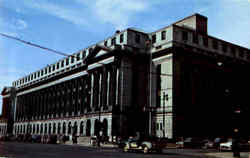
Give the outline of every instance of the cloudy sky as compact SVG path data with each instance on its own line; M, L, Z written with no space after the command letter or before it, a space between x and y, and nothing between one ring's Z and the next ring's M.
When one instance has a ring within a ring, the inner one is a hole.
M151 32L168 25L187 16L198 13L208 17L208 31L210 35L250 48L250 0L219 0L215 1L207 0L52 0L0 0L0 33L6 34L62 52L70 54L96 43L114 34L117 29L122 30L131 27L136 27L147 32ZM4 86L10 86L12 81L37 70L49 64L53 63L63 57L52 53L0 36L0 92ZM2 103L2 99L0 96L0 110Z

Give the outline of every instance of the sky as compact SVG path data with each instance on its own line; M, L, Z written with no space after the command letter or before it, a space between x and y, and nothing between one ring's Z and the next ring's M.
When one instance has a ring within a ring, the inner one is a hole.
M198 13L208 17L208 34L244 47L250 48L250 0L219 0L215 1L207 0L52 0L0 0L0 33L7 34L21 39L27 41L65 53L70 54L74 53L89 46L105 39L114 34L116 30L123 30L129 27L135 27L146 32L152 32L193 14ZM11 86L12 82L26 75L55 62L64 57L38 48L32 47L11 39L0 36L0 92L6 86ZM0 95L0 114L2 107L2 99Z

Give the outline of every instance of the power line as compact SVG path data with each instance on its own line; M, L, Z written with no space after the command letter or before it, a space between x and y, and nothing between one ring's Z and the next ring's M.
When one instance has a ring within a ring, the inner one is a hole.
M34 47L35 47L46 50L53 53L64 56L69 57L73 57L77 58L77 57L73 55L69 55L65 53L49 48L42 46L41 46L37 44L26 41L19 38L15 37L2 33L0 33L0 35L10 39L16 40L25 44L30 45ZM152 74L164 76L172 76L172 74L160 73L161 74L157 73L151 71L148 73ZM123 66L120 68L131 69L133 68L127 66ZM102 65L107 65L99 62L95 62ZM140 72L144 72L144 71L137 69L135 70L138 70ZM109 50L105 48L101 48L107 50L107 51Z
M60 52L53 49L38 45L39 44L36 44L23 40L16 37L15 37L1 33L0 34L0 35L10 39L13 39L23 43L29 45L42 49L55 53L61 55L69 57L71 55L69 55L65 53Z

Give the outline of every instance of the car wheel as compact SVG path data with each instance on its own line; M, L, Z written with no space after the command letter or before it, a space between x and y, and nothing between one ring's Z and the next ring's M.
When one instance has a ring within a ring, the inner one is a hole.
M147 154L149 152L149 148L146 146L144 146L143 151L144 154Z
M124 153L125 152L128 152L128 148L129 149L127 145L126 144L123 148Z

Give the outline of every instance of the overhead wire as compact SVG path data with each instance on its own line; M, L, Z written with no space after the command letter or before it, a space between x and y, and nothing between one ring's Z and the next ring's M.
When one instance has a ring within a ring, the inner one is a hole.
M16 40L22 43L35 47L45 50L48 50L46 51L50 52L60 55L68 57L73 57L77 58L77 56L73 55L69 55L69 54L58 51L50 48L39 45L28 41L26 41L16 37L2 33L0 33L1 36L11 39ZM148 73L157 75L166 76L172 76L172 74L160 73L161 74L153 72L152 71ZM133 68L127 66L123 66L120 68L131 69ZM102 65L106 65L106 64L98 62L95 62ZM143 72L145 71L139 70L139 72Z

